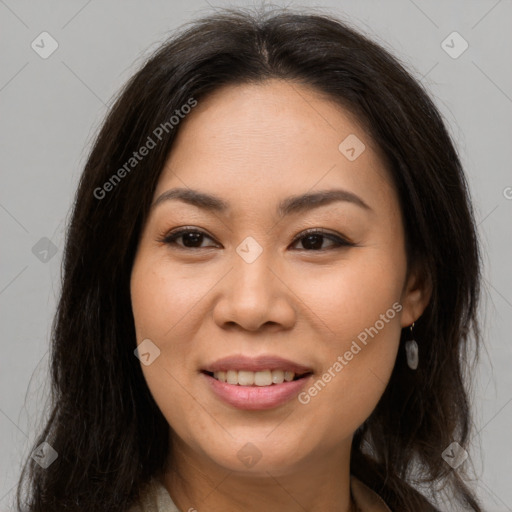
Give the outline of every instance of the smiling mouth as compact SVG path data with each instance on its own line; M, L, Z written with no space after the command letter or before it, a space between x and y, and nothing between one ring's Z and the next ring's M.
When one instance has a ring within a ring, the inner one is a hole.
M299 380L312 374L312 372L307 372L300 374L290 371L278 370L265 370L259 371L235 370L219 371L211 372L204 370L201 372L219 381L233 385L252 387L261 387L277 385L287 382Z

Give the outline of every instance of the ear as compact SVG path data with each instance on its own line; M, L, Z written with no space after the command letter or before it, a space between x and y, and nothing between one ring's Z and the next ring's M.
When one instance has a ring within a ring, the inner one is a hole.
M414 322L422 315L431 298L432 292L432 282L424 268L423 265L416 265L409 273L402 292L401 301L403 308L401 318L401 328L410 326Z

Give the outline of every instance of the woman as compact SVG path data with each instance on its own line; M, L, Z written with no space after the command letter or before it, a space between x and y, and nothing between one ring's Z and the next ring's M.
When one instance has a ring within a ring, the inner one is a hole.
M195 22L161 47L123 89L100 131L82 175L67 236L62 293L54 326L52 362L53 410L36 446L58 455L49 465L28 461L23 474L30 482L26 510L164 511L175 510L435 511L442 501L435 491L444 484L450 509L482 510L466 481L470 410L463 378L472 341L478 349L479 332L476 317L479 292L480 260L473 215L462 167L440 115L424 90L388 52L330 16L278 11L258 15L232 9Z

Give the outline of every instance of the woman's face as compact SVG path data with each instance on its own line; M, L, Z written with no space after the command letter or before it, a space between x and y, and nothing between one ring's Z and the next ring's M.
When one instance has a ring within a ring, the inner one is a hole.
M179 127L179 133L155 191L154 203L142 234L131 277L131 296L138 344L143 355L141 366L150 391L170 426L172 443L184 453L214 466L237 472L283 474L332 457L347 455L353 433L373 411L387 384L395 362L401 328L409 325L422 313L426 298L412 276L407 280L403 227L397 194L371 140L353 117L309 88L274 79L263 84L227 86L200 102ZM187 193L196 192L216 198L200 202L163 195L178 189ZM187 232L171 239L170 233L186 226ZM329 200L314 195L339 191Z

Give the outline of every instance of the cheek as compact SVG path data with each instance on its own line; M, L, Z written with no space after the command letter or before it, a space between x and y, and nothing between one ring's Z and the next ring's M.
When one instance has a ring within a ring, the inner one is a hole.
M178 429L183 437L187 438L190 424L183 417L201 417L201 411L186 390L186 378L192 369L192 361L190 357L190 337L194 335L188 329L198 322L193 320L194 310L193 305L200 300L200 291L193 281L186 278L186 273L174 271L168 263L164 265L153 258L147 257L142 253L140 259L135 261L130 282L132 307L138 344L148 338L158 346L160 353L150 365L141 364L142 373L152 396L169 424ZM187 414L180 413L176 411L187 411Z
M135 325L136 337L138 346L144 340L148 339L158 347L159 352L153 363L147 365L141 364L142 371L150 389L159 406L171 407L176 398L171 388L178 385L191 363L188 356L191 332L186 332L187 326L196 325L191 319L194 311L193 304L198 301L193 287L176 278L179 273L170 271L163 272L163 266L153 259L141 257L134 265L130 282L132 307Z
M185 323L190 325L190 318L194 316L194 309L204 295L205 291L211 287L204 279L197 277L198 271L188 270L182 266L177 268L167 261L141 257L140 262L135 262L132 273L131 282L131 300L138 341L143 337L154 338L160 344L169 344L169 340L179 338L173 332L184 328ZM186 317L187 322L180 322Z
M394 367L400 339L400 313L402 306L390 296L385 298L381 296L363 309L356 309L350 302L351 297L347 296L348 303L340 298L336 305L331 303L332 316L324 320L329 323L330 333L324 337L318 347L318 353L322 353L322 367L311 383L298 398L303 407L304 415L313 414L320 429L324 430L326 439L338 440L350 436L371 414L383 394Z
M323 268L303 273L300 279L294 279L296 293L321 321L321 325L328 339L353 339L362 331L371 326L396 303L400 300L405 274L405 259L399 251L384 250L376 246L370 249L364 248L354 250L345 262L337 263L330 272ZM390 322L400 324L396 308L390 312Z
M360 255L337 267L336 272L324 273L319 272L301 281L302 290L298 292L309 307L321 321L317 324L324 334L317 338L318 353L322 353L322 371L315 379L300 400L306 409L310 407L326 430L332 430L334 439L341 435L348 435L359 427L373 411L385 389L395 363L401 331L400 314L402 307L399 301L404 278L405 260L399 251L384 250L375 246L373 250L361 250ZM337 431L341 424L343 432Z

